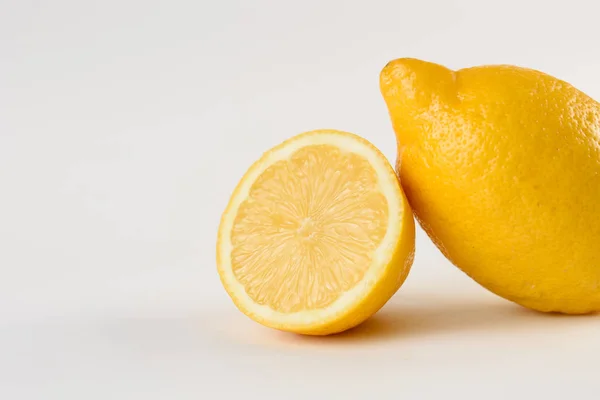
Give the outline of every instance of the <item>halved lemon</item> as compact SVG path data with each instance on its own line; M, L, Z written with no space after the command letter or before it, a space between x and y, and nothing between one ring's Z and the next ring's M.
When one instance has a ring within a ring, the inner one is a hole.
M353 134L331 130L320 130L300 134L271 149L250 167L237 186L222 217L218 233L217 252L218 271L223 285L238 308L255 321L276 329L306 334L322 335L340 332L357 325L379 310L400 287L408 274L414 257L415 228L412 213L393 169L383 154L367 141Z

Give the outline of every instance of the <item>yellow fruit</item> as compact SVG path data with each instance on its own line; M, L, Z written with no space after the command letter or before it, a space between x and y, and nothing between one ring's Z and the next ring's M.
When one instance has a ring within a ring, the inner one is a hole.
M397 172L410 203L423 228L449 260L486 288L503 297L532 309L577 314L600 310L600 104L567 83L538 71L511 66L484 66L453 71L439 65L414 59L399 59L389 63L380 75L381 90L387 104L398 142Z
M218 233L217 252L218 273L225 288L239 309L257 322L277 329L307 334L323 335L342 331L359 324L381 308L403 283L411 266L414 253L414 223L411 211L392 167L381 153L370 143L353 134L329 130L320 130L295 136L265 153L246 173L236 188L222 217Z

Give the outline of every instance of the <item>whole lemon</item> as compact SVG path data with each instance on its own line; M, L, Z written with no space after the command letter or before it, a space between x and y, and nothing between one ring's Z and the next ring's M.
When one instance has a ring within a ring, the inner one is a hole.
M506 65L475 67L454 71L437 64L405 58L390 62L381 72L380 87L390 113L398 144L397 170L409 201L422 227L448 259L480 284L498 295L532 309L577 314L600 310L600 104L569 84L539 71Z

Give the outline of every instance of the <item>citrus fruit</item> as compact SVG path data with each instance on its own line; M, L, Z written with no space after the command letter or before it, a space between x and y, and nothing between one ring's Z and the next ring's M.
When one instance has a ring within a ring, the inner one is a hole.
M454 71L440 65L415 59L404 58L390 62L380 73L380 87L391 117L398 144L397 170L410 204L421 225L448 259L486 288L507 299L536 310L578 314L600 310L600 104L568 83L536 70L506 65L481 66Z
M359 324L381 308L403 283L411 266L414 253L414 223L411 211L393 169L384 156L369 142L353 134L331 130L320 130L300 134L271 149L250 167L236 187L223 214L218 232L217 253L218 272L225 289L241 311L259 323L277 329L299 333L321 335L340 332Z

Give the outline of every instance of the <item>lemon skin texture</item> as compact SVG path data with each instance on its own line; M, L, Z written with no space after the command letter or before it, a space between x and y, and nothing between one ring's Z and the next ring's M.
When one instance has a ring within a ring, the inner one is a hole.
M388 108L397 139L398 152L396 170L418 221L444 255L478 283L496 294L526 307L540 311L582 314L600 310L600 104L564 81L535 70L506 65L482 66L453 71L443 66L415 59L403 58L388 63L380 74L380 88Z

